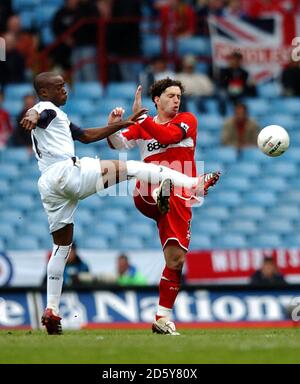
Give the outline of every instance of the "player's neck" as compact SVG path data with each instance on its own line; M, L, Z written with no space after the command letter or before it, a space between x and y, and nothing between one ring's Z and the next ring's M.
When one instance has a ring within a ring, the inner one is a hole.
M169 116L161 114L159 114L154 117L154 119L155 123L160 124L165 124L167 123L175 117L176 116Z

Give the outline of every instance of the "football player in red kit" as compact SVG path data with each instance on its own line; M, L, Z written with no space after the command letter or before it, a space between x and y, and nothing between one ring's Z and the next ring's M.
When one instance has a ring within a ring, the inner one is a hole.
M196 177L195 153L197 134L197 118L190 112L179 113L181 97L184 90L181 82L167 78L156 82L152 85L150 91L157 110L157 115L153 117L144 115L137 124L110 136L108 140L111 147L120 150L129 150L138 145L143 162L163 165L176 170L191 177ZM190 241L190 226L192 215L190 202L195 198L186 191L172 190L172 182L168 179L162 182L160 186L154 185L147 185L137 182L134 199L136 207L146 216L156 220L166 263L159 286L159 303L155 321L152 326L153 332L164 334L177 335L175 324L171 321L172 309L179 290L183 265ZM204 196L208 189L216 183L219 177L219 172L203 175ZM115 122L122 118L124 112L123 108L117 108L109 115L109 123ZM142 106L141 91L140 85L136 92L133 110L135 111Z

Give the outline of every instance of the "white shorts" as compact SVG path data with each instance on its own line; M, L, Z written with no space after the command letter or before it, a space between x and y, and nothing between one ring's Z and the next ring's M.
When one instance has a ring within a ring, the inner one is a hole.
M94 158L85 157L77 160L75 164L71 158L67 160L61 161L50 166L41 176L38 182L38 186L44 208L48 217L50 232L51 233L60 229L66 225L74 222L74 214L77 207L78 201L83 199L103 189L103 185L101 171L100 160Z

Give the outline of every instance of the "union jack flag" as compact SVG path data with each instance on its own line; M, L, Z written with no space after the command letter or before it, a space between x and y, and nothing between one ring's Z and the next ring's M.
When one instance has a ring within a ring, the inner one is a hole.
M227 66L228 56L234 51L240 51L244 59L244 67L248 70L251 77L257 83L273 78L278 77L282 69L290 60L293 47L290 37L291 28L285 29L286 19L280 14L272 14L269 17L261 19L243 19L232 16L221 17L211 16L209 20L213 57L213 62L216 67L223 67ZM296 17L290 17L289 22L294 24L295 37L298 23Z

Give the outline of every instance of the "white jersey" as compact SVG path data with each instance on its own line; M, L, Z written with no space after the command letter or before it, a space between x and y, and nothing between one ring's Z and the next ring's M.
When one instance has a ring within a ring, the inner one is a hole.
M62 161L75 156L74 141L82 132L82 130L71 123L65 113L51 102L47 101L41 101L32 108L40 114L40 116L37 127L33 130L31 132L33 147L38 163L40 171L43 172L51 165L57 162Z

